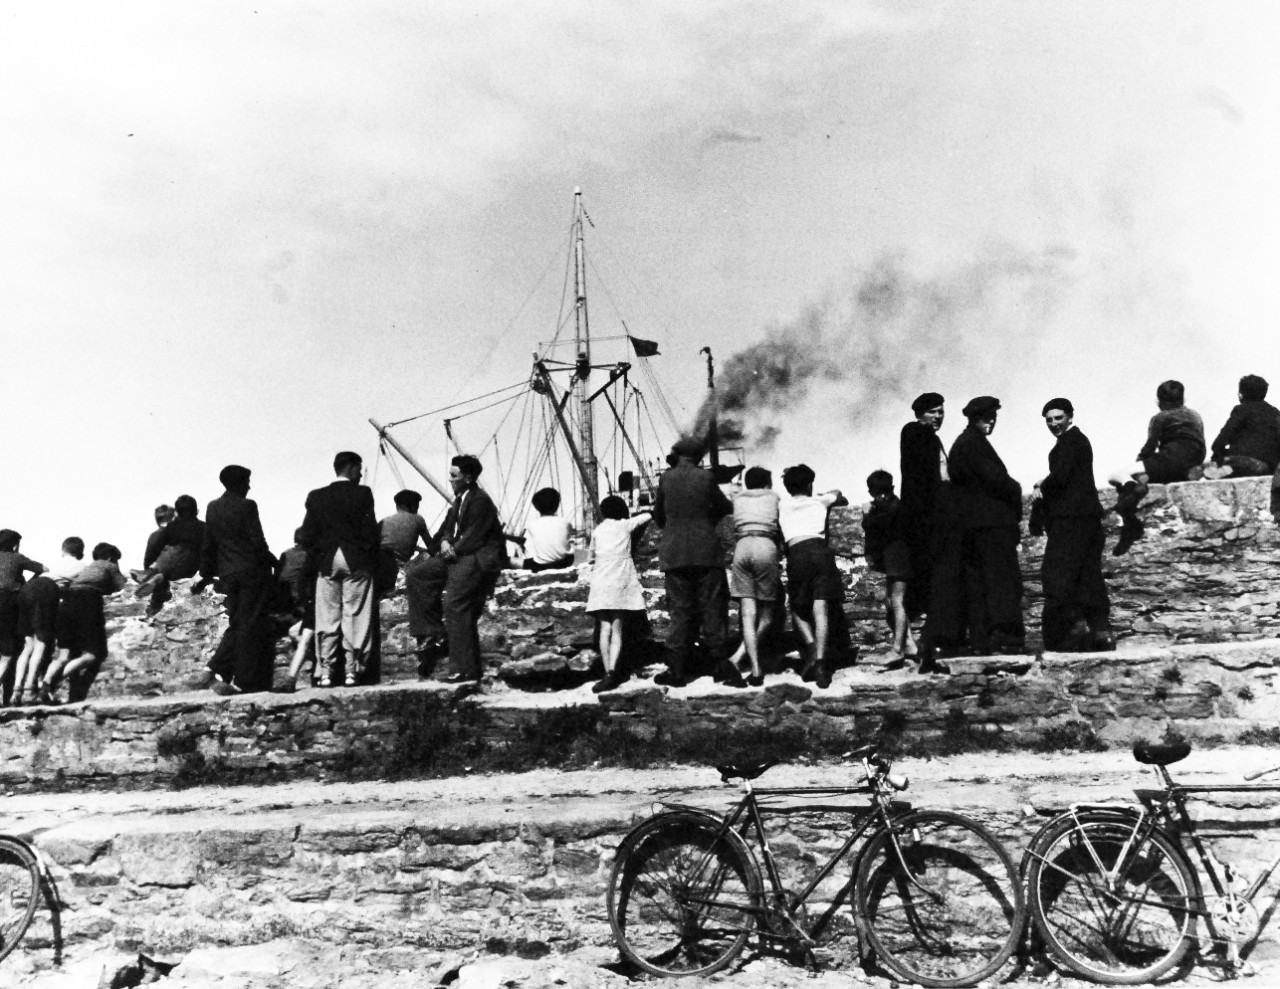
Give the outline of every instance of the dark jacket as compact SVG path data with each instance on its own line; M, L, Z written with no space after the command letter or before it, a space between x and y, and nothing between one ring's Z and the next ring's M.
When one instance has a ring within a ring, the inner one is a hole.
M465 493L449 510L441 527L434 537L435 541L448 540L459 558L474 554L481 569L491 572L499 571L509 565L505 544L505 537L496 506L488 494L480 488L472 488Z
M150 568L159 556L165 544L164 539L167 526L161 526L149 535L144 553L143 568Z
M654 506L653 520L662 530L659 546L660 567L663 571L689 567L715 568L724 566L724 549L716 531L716 522L733 512L733 505L720 489L709 471L688 463L682 463L661 474Z
M1048 455L1050 474L1040 483L1041 493L1046 503L1048 518L1085 517L1101 517L1103 513L1094 478L1092 446L1086 436L1077 427L1073 426L1058 438Z
M1012 478L987 437L976 427L968 426L961 432L952 445L948 458L949 472L962 522L966 528L1017 527L1022 516L1022 492L1020 484Z
M1220 464L1227 455L1250 457L1265 462L1272 471L1280 464L1280 411L1265 400L1243 402L1234 407L1228 419L1212 444L1212 459Z
M207 505L201 556L200 573L203 578L270 575L275 562L263 535L256 502L233 492L227 492Z
M902 429L900 439L900 499L903 511L911 518L932 515L942 482L941 463L944 453L943 445L938 435L932 428L917 421L910 421Z
M349 480L339 479L326 486L309 492L305 504L306 510L298 544L314 553L316 565L321 574L331 577L335 553L341 548L349 570L372 574L376 568L379 554L380 536L371 489Z

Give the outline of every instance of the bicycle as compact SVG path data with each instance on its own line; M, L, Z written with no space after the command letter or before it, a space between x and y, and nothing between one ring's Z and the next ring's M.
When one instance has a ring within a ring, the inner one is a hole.
M0 962L12 952L29 928L40 902L43 878L45 870L38 852L26 841L17 837L0 835Z
M929 987L971 986L995 972L1012 956L1026 921L1023 890L1010 855L983 826L956 813L911 810L911 805L891 798L909 784L868 746L852 754L861 759L865 785L755 788L751 783L775 763L716 766L724 783L740 780L744 796L727 815L672 803L634 828L620 843L609 881L607 907L612 931L624 957L642 970L660 976L706 975L723 969L741 953L753 933L764 943L801 949L810 968L817 968L815 951L851 887L846 879L813 923L805 906L864 835L868 836L851 863L855 928L864 966L873 958L898 977ZM845 841L797 893L786 889L765 828L764 816L833 810L853 815ZM867 807L831 806L811 798L869 795ZM806 798L793 808L778 806L788 798Z
M1241 966L1240 949L1255 938L1261 924L1253 900L1280 863L1279 856L1250 884L1227 863L1220 862L1200 837L1187 810L1188 797L1207 794L1280 792L1280 784L1183 785L1175 782L1167 769L1191 753L1189 743L1152 744L1138 741L1132 749L1137 762L1154 767L1161 788L1134 790L1139 803L1075 805L1043 826L1031 842L1023 862L1028 888L1028 909L1036 929L1052 957L1076 974L1113 986L1150 982L1185 962L1196 937L1196 920L1205 919L1210 940L1224 947L1227 967L1232 973ZM1185 833L1214 891L1207 899L1182 840ZM1279 770L1279 766L1245 776L1250 781Z

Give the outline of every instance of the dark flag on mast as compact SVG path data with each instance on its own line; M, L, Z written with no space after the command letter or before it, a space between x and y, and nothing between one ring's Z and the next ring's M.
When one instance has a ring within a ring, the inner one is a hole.
M659 347L657 342L638 338L628 335L629 340L637 357L651 357L659 355Z

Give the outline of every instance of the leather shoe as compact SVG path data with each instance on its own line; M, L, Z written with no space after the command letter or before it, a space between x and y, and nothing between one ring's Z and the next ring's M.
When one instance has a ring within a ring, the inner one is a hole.
M674 687L681 687L685 686L687 682L684 677L669 670L658 673L653 679L654 683L661 686Z
M1107 652L1116 651L1116 641L1112 635L1104 633L1095 633L1092 638L1091 645L1092 651Z
M441 677L439 682L452 685L469 684L479 684L480 678L473 675L459 672L454 672Z

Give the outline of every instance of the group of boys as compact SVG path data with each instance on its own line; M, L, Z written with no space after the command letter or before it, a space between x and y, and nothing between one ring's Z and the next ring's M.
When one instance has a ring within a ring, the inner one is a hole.
M57 703L57 693L62 683L67 681L70 701L84 700L108 652L102 598L121 589L127 581L117 566L121 553L112 543L99 543L93 548L91 561L84 561L85 542L77 536L63 540L61 557L49 567L20 553L21 535L12 529L0 530L0 682L3 692L0 702L14 706Z

